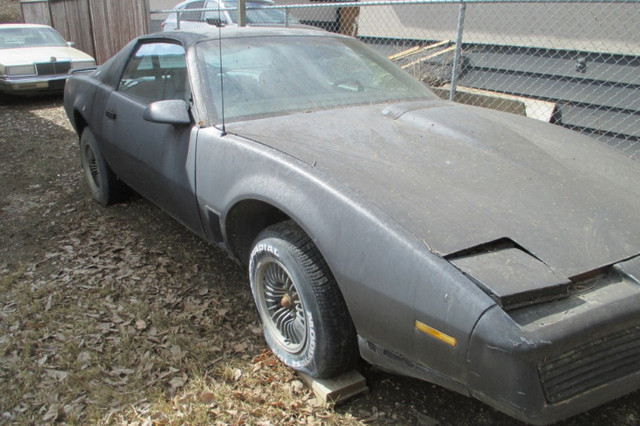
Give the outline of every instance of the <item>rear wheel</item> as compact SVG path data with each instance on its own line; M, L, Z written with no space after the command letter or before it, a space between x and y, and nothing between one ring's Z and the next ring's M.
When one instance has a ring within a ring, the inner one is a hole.
M95 138L88 127L83 130L80 143L81 164L91 192L94 199L104 206L107 206L121 200L126 192L125 186L118 180L105 161L100 151Z
M251 252L249 268L252 292L262 321L265 339L272 350L285 364L294 369L317 378L325 378L334 376L353 367L358 357L355 329L339 289L326 263L309 237L293 222L287 221L268 228L259 235Z

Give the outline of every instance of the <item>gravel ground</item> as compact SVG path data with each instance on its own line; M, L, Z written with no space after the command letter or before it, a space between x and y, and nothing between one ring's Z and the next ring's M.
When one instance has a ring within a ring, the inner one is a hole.
M421 381L390 375L364 364L359 369L366 379L371 392L336 408L320 404L307 389L302 390L296 376L273 359L263 342L244 270L139 197L104 210L91 200L80 172L76 138L64 114L60 97L13 100L0 107L0 396L0 423L38 424L45 422L145 424L213 423L234 424L341 424L512 425L518 423L477 401ZM635 393L562 423L566 425L640 425L640 393Z

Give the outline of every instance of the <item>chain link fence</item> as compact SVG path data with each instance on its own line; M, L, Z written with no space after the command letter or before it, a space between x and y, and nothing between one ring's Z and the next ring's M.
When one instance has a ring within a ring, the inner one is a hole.
M443 98L452 98L457 101L511 112L554 123L591 135L640 161L640 0L593 1L589 0L464 0L424 0L332 3L321 0L277 0L277 6L267 6L247 0L247 25L270 23L306 24L357 37L389 57L412 75L428 84ZM203 25L203 21L233 25L237 20L236 0L220 2L194 1L193 9L169 16L170 25L186 28Z

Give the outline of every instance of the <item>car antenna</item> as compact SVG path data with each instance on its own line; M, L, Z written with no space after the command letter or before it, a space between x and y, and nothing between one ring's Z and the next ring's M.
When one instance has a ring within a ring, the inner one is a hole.
M222 25L218 25L219 39L219 67L221 95L221 109L222 127L222 131L221 136L226 136L225 114L224 91L223 67L222 58L223 58L222 51L222 44L221 29ZM220 21L222 21L221 14L220 3L222 2L218 2L218 17Z

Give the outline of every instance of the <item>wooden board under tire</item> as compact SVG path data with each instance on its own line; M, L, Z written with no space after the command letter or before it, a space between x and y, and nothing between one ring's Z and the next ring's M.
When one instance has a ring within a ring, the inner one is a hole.
M360 394L369 392L365 379L361 374L354 370L352 370L336 377L329 379L315 379L302 373L298 373L304 383L312 389L318 399L324 402L328 402L338 404Z

